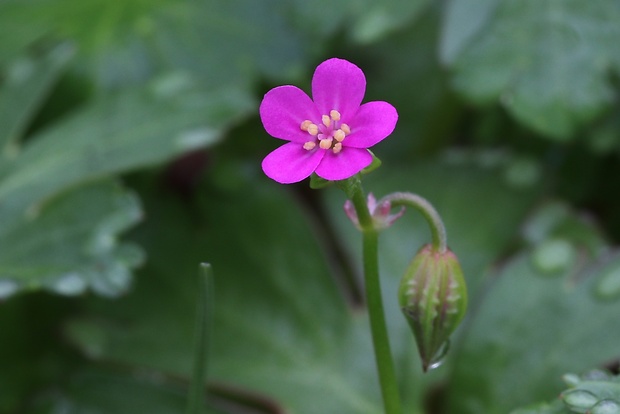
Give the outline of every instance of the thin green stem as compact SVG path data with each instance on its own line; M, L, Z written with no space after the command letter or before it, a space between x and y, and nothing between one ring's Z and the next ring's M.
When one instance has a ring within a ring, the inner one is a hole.
M428 223L431 231L433 249L442 253L447 252L447 239L445 226L440 216L434 207L425 199L418 195L406 192L397 192L388 195L379 200L378 205L385 202L389 202L392 207L407 206L417 209L424 217Z
M366 203L366 199L359 179L355 177L349 181L348 186L345 190L353 203L356 211L363 236L363 263L365 283L365 292L369 315L371 331L381 390L386 414L401 414L401 405L398 387L385 319L378 268L378 232L374 227L372 219Z
M207 263L200 264L199 282L194 339L194 360L193 371L186 414L204 414L205 410L205 383L207 367L209 336L211 329L211 318L213 306L213 292L212 285L213 274L211 265Z

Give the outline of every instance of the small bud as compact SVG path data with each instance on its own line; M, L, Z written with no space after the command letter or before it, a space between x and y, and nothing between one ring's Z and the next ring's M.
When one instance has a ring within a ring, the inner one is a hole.
M407 269L401 282L398 294L401 308L413 332L425 372L439 365L447 349L447 344L450 336L464 317L467 304L467 291L461 267L456 256L449 250L443 253L436 250L431 245L425 245L415 256Z
M392 207L390 201L384 201L378 204L376 199L372 193L369 193L367 197L367 205L373 221L374 228L378 230L382 230L389 227L399 218L404 214L405 210L403 206L396 214L390 214ZM346 214L356 227L361 230L361 227L353 203L349 200L345 201L344 209Z

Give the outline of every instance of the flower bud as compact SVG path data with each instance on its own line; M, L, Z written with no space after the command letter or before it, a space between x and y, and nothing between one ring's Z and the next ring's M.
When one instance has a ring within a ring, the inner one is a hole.
M373 225L376 230L382 230L387 228L392 225L395 221L403 215L405 210L403 206L396 214L391 214L392 204L388 201L383 201L377 204L377 201L373 194L369 193L367 197L367 206L373 221ZM362 230L353 204L350 200L346 200L344 207L344 210L348 217L359 230Z
M407 269L401 282L398 294L401 308L413 332L425 372L439 365L446 352L449 337L463 319L467 304L467 292L462 270L456 256L449 250L442 252L436 250L430 245L425 245L415 256Z

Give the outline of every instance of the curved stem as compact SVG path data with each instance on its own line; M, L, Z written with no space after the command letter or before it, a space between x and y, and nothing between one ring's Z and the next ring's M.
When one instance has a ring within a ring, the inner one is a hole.
M428 223L432 234L432 240L433 249L442 253L447 252L447 239L445 226L438 213L431 203L422 197L408 192L395 192L384 197L377 203L380 204L388 201L392 207L403 206L409 206L418 210L424 217Z
M363 263L365 283L365 291L375 355L383 401L386 414L401 414L400 398L385 319L378 268L378 232L374 227L372 219L366 203L366 199L358 177L353 177L347 184L345 191L353 203L356 211L363 236Z

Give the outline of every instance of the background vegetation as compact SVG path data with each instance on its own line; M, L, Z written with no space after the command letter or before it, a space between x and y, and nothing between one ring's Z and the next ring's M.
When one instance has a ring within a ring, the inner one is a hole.
M209 376L210 413L379 413L381 407L366 317L360 300L359 237L342 212L343 195L334 189L312 191L304 184L282 187L263 176L259 161L279 143L262 130L257 110L262 94L275 85L294 84L307 90L315 65L333 55L351 60L365 71L368 82L367 100L387 100L397 108L401 116L394 135L374 148L384 165L368 177L364 186L379 197L394 190L413 191L432 201L446 221L451 247L461 260L469 286L471 309L442 368L422 376L412 336L395 302L396 285L409 260L429 236L423 222L410 212L382 237L383 284L399 378L408 413L500 414L540 401L553 401L561 390L588 381L612 381L602 373L560 378L567 373L583 374L593 368L617 369L620 352L620 259L616 254L620 236L620 107L618 98L620 5L616 0L385 0L259 0L1 0L0 13L0 413L178 413L183 410L192 364L192 339L198 262L209 261L215 269L216 307ZM558 401L522 412L573 413L570 405Z

